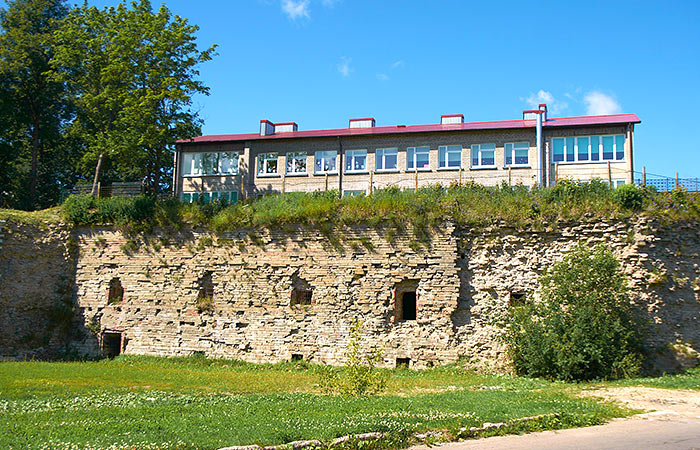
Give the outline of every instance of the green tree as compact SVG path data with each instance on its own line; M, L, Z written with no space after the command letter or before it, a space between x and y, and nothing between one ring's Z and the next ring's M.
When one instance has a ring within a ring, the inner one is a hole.
M0 10L0 119L2 123L0 142L0 181L4 188L0 189L0 205L27 209L44 207L55 203L58 199L58 189L67 182L65 169L70 160L68 148L62 138L63 128L72 115L64 82L52 79L50 62L55 50L53 35L61 26L68 10L63 0L9 0L7 9Z
M634 317L627 290L625 277L617 260L608 248L601 244L593 249L582 243L574 248L562 261L554 265L541 279L541 300L529 302L511 308L507 317L505 338L516 372L521 375L569 380L580 380L618 378L633 375L639 370L641 362L641 341L639 324Z
M191 107L193 94L208 94L208 89L198 79L198 65L213 58L215 46L202 50L197 49L195 34L198 28L179 16L173 16L165 6L154 12L148 0L132 1L129 8L124 1L115 7L99 9L86 4L71 11L64 27L55 34L58 44L54 65L75 96L77 115L69 131L84 144L80 168L84 175L93 170L93 194L103 171L112 180L145 180L151 193L159 193L172 167L172 149L177 139L187 138L199 133L201 123L197 114Z

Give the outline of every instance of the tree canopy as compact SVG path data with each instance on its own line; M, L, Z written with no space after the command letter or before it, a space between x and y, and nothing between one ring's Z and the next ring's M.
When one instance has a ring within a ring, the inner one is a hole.
M0 104L3 132L0 141L0 161L11 162L0 170L0 206L30 209L55 204L59 199L59 189L71 186L76 180L143 181L149 193L158 194L168 188L173 163L172 152L176 140L191 137L200 132L201 121L192 107L193 95L208 95L208 89L198 78L199 65L215 56L215 45L200 51L196 42L197 26L172 13L163 5L155 12L149 0L135 1L101 9L86 4L69 9L62 0L9 0L7 9L0 14L0 91L3 95ZM52 183L43 183L43 173Z

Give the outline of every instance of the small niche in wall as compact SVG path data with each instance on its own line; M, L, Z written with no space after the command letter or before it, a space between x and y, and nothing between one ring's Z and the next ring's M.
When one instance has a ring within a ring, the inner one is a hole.
M120 304L123 300L124 294L124 290L119 278L114 278L110 280L108 292L108 304Z
M509 297L509 306L519 306L524 305L527 301L527 297L526 293L519 291L511 291Z
M310 284L297 276L294 276L292 280L292 289L290 302L290 306L294 307L301 306L309 306L314 305L313 290Z
M410 367L411 359L409 358L396 358L396 368L408 368Z
M111 359L121 354L122 348L122 332L106 331L102 334L101 350L104 356Z
M414 321L417 319L417 292L418 280L407 280L397 284L395 289L394 302L395 318L395 322Z
M291 357L291 361L294 362L303 361L303 359L304 359L302 354L292 354Z
M214 313L214 286L211 272L207 272L198 280L199 288L196 303L197 309L200 314L210 313Z

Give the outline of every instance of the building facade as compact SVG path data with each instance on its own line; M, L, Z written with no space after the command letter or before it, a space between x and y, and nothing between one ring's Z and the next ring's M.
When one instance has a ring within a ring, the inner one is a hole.
M634 126L641 122L635 114L548 118L546 104L536 110L523 111L523 119L500 121L466 123L462 115L442 115L439 124L377 127L373 118L351 119L347 128L322 130L299 131L297 123L274 123L262 119L259 133L203 136L178 143L175 154L174 194L186 201L221 199L231 202L273 193L318 191L336 189L344 195L369 194L374 190L394 186L405 190L438 183L444 185L472 182L484 185L512 184L549 186L562 179L587 180L599 178L616 186L634 181Z

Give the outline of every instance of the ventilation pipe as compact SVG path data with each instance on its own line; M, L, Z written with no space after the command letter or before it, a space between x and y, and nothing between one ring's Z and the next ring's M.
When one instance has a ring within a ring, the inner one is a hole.
M539 182L540 186L544 186L544 182L545 178L543 168L544 168L543 161L544 156L543 152L542 143L542 137L543 113L536 114L536 143L538 163L538 172Z

